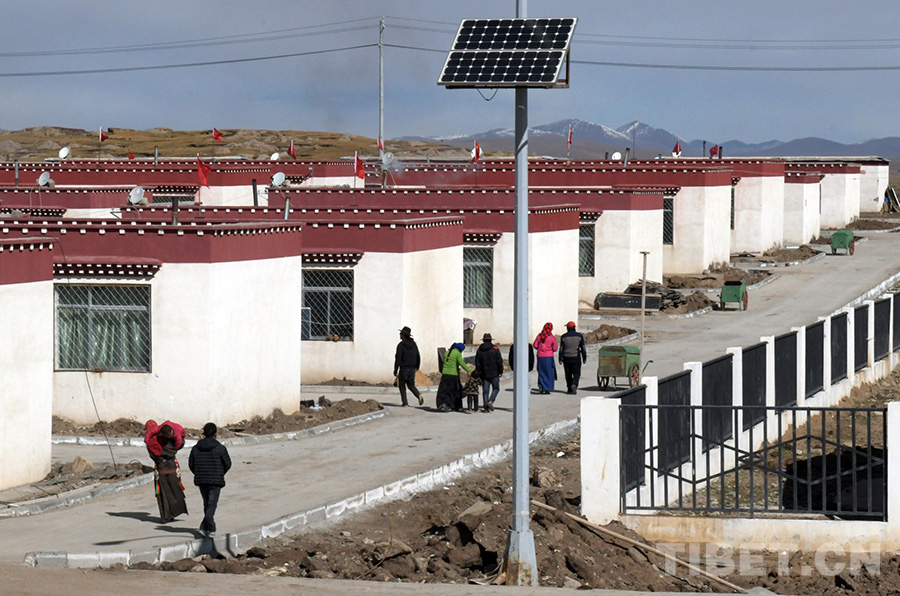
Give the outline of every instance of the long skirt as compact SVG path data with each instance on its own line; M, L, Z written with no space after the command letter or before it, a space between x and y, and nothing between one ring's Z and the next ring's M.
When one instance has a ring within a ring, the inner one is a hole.
M157 491L157 500L160 516L164 523L172 520L177 516L188 513L185 496L179 477L170 469L160 469L156 485Z
M553 356L547 357L538 357L537 359L538 381L539 387L544 390L551 391L554 389L555 381L555 366Z
M456 410L461 409L462 401L461 385L458 375L453 375L443 374L437 391L436 403L438 410Z

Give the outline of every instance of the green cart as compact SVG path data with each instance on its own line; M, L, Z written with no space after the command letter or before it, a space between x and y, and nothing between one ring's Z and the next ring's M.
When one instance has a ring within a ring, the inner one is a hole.
M846 250L848 255L853 255L855 250L855 244L853 230L837 230L832 234L831 241L831 246L832 254L836 254L838 249Z
M641 376L641 362L640 348L636 346L601 346L599 352L599 360L597 372L597 381L600 389L607 389L611 383L615 386L617 377L624 377L628 379L629 387L634 387L640 384Z
M725 310L725 303L737 303L739 311L748 309L748 294L746 280L741 276L725 276L723 285L720 292L720 310Z

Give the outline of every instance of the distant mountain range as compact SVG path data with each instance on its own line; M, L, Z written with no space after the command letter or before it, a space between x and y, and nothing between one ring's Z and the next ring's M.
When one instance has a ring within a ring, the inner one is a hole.
M529 153L565 158L567 151L567 137L570 125L573 131L573 140L569 156L576 159L589 159L602 158L617 151L624 153L626 148L634 148L633 156L650 159L659 155L670 156L676 143L680 143L683 157L700 157L705 149L703 139L686 140L666 130L637 121L631 122L614 129L600 124L578 119L566 119L529 128ZM758 143L747 143L737 140L718 142L724 157L766 157L819 156L845 157L852 156L877 156L889 159L900 156L900 137L888 137L851 144L844 144L816 137L809 137L785 142L774 140ZM513 152L514 130L498 128L475 134L446 137L402 137L397 140L436 142L470 148L476 139L485 151ZM706 141L707 152L716 142Z

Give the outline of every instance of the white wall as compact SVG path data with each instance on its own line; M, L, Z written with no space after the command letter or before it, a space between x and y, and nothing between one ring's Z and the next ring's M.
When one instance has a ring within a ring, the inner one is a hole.
M52 378L53 360L53 290L51 281L0 285L0 313L0 362L5 363L0 379L0 484L0 490L40 480L49 473L51 457Z
M663 245L663 270L666 274L689 273L699 273L714 263L724 263L730 260L730 186L716 186L714 187L682 187L674 199L674 228L673 245Z
M366 252L354 269L354 340L333 342L317 340L303 341L303 379L305 384L315 384L336 377L371 382L389 382L393 380L393 360L400 328L407 325L411 328L422 358L421 370L426 373L437 372L436 349L463 340L462 246L407 253L384 253Z
M822 191L822 201L820 222L821 228L842 228L860 215L860 178L858 174L838 173L827 173L823 178L821 183Z
M54 373L53 413L82 424L97 421L87 384L88 381L101 418L170 419L198 428L208 421L226 424L270 413L277 407L290 414L300 408L300 300L302 284L301 257L208 264L165 264L151 281L151 373L61 371ZM92 279L72 279L71 283L103 283Z
M862 168L860 180L860 213L875 213L880 211L883 203L884 193L889 183L889 164L864 164Z
M783 223L785 194L783 177L763 176L743 177L735 187L735 219L734 228L731 232L731 243L730 252L746 251L753 252L762 252L771 248L781 246L783 239Z
M579 277L579 299L592 309L595 296L601 292L622 292L629 284L639 280L643 274L643 258L640 251L647 251L647 280L662 281L663 264L662 247L663 210L636 210L631 211L604 211L595 224L595 273L593 277Z
M570 320L577 322L579 278L578 273L578 229L529 234L529 318L530 338L533 340L541 330L545 322L552 322L557 335L565 332L565 323ZM508 337L508 343L512 343L513 313L511 308L508 314L509 321L504 338Z
M820 235L819 216L820 184L796 183L791 183L790 179L786 177L784 188L784 243L790 243L803 244Z

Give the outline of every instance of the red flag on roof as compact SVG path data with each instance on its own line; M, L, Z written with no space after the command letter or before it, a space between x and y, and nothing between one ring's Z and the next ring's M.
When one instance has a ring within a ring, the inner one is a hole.
M99 132L99 142L103 143L102 142L109 138L109 136L103 131L102 127L100 127Z
M129 148L128 155L128 159L131 160L136 159Z
M682 151L680 144L680 141L676 141L676 144L672 151L673 155L673 156L678 157L681 155Z
M471 153L471 161L474 163L478 163L480 160L482 152L481 148L478 142L475 140L473 149Z
M364 179L365 177L365 171L363 162L359 159L357 151L354 155L354 171L357 178Z
M215 128L213 128L212 134L214 141L219 142L221 142L222 138L222 133Z
M379 137L381 136L377 137L377 146L380 151L384 151L384 146L381 137Z
M567 141L567 148L570 148L572 143L573 133L573 129L571 124L570 123Z
M292 139L291 142L288 152L288 153L292 158L296 159L296 153L295 149L294 142Z
M719 151L719 148L718 143L711 148L709 153L711 158L718 155Z
M211 166L204 164L200 159L198 154L197 158L198 170L198 176L200 184L203 186L209 187L207 175L211 172Z

